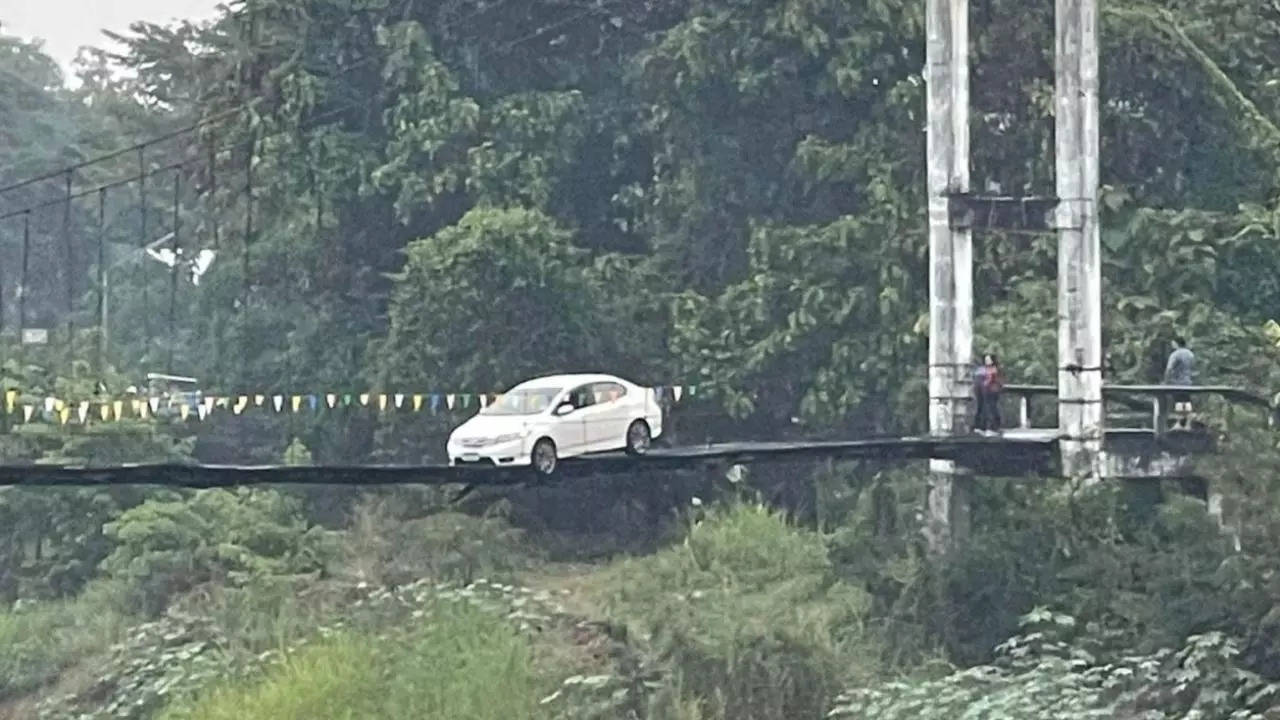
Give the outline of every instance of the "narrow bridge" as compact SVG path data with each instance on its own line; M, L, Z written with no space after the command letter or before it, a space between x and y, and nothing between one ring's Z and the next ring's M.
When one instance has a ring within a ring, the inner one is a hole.
M558 475L565 478L730 465L824 459L895 461L918 460L946 460L984 476L1061 476L1058 448L1061 433L1055 428L1036 428L1032 421L1036 398L1054 398L1057 389L1047 385L1009 385L1005 392L1018 403L1018 426L994 436L935 437L889 437L842 440L775 442L728 442L654 449L639 457L619 452L594 454L563 461ZM100 467L35 464L0 466L0 485L27 486L150 484L203 488L258 484L355 485L417 484L487 486L517 485L531 482L529 469L436 464L410 465L293 466L289 465L217 465L158 463ZM1267 410L1274 425L1276 408L1264 397L1238 388L1213 386L1104 385L1104 396L1114 400L1123 417L1133 417L1132 409L1143 408L1151 424L1110 428L1105 439L1117 478L1164 477L1178 473L1169 463L1184 462L1192 456L1216 451L1214 437L1203 427L1175 431L1167 428L1167 397L1182 392L1198 398L1219 397L1229 404Z
M930 277L929 436L786 442L737 442L657 449L640 458L608 453L563 462L564 477L816 458L930 461L932 479L927 504L931 548L941 552L963 537L967 519L967 485L973 474L1062 476L1087 479L1164 477L1188 472L1191 457L1214 451L1214 437L1205 427L1173 431L1167 421L1170 396L1182 392L1266 410L1274 424L1274 406L1263 395L1234 387L1109 386L1102 383L1102 271L1098 209L1099 180L1097 0L1057 0L1056 18L1055 135L1056 193L1054 197L985 197L970 192L968 0L923 0L926 5L927 145ZM1013 385L1006 392L1018 400L1018 426L994 438L970 433L973 347L973 234L990 230L1054 234L1058 241L1058 365L1055 385ZM104 256L104 220L109 191L136 185L142 250L170 253L171 278L168 319L170 367L176 342L174 303L181 273L192 273L192 283L208 266L179 262L183 241L180 209L184 178L202 174L213 189L221 151L211 146L207 161L188 158L171 165L157 165L144 155L155 142L194 137L215 117L159 139L1 188L0 197L43 180L65 181L65 194L52 203L61 209L65 267L74 268L68 222L74 200L97 198L97 311L77 307L72 270L66 270L66 343L76 342L76 317L96 315L97 367L104 367L111 289ZM258 483L357 484L411 483L509 485L530 480L514 470L438 466L263 466L159 464L88 467L49 465L0 466L0 484L25 486L153 484L211 487ZM13 209L0 209L0 221L17 224L22 250L18 319L21 343L48 343L49 329L27 326L28 258L59 251L32 246L33 213L50 202ZM172 172L174 198L169 233L153 243L147 231L147 179ZM94 163L136 152L137 175L73 192L75 174ZM245 221L241 251L247 269L255 208L252 140L243 165ZM1052 415L1052 427L1035 427L1037 414ZM219 218L207 218L216 240Z

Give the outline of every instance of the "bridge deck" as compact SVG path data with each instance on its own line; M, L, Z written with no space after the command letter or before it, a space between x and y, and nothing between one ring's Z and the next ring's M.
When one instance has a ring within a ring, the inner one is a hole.
M1017 476L1041 467L1055 455L1055 430L1011 430L1001 437L934 438L930 437L877 438L841 441L778 442L739 442L654 449L640 458L620 453L604 453L563 460L558 474L569 477L663 469L689 468L712 463L780 462L819 458L896 460L915 459L947 459L974 466L988 472L1002 470ZM528 468L452 467L445 465L306 466L244 466L159 463L98 467L54 465L0 466L0 486L73 486L149 484L204 488L259 484L357 485L424 484L509 485L529 481Z
M1015 428L996 436L936 437L885 437L837 441L735 442L653 449L641 458L619 452L603 453L562 460L557 475L568 478L656 470L690 469L708 465L779 462L830 458L890 461L934 459L950 460L987 476L1055 475L1059 432L1053 429ZM0 486L72 486L161 485L200 488L262 484L341 485L377 485L400 484L495 486L524 484L533 478L529 469L491 466L403 465L244 466L159 463L103 467L32 464L0 466ZM1151 430L1119 429L1107 431L1107 445L1118 451L1142 455L1161 452L1196 454L1213 451L1212 440L1206 433L1190 431L1167 432L1157 436Z

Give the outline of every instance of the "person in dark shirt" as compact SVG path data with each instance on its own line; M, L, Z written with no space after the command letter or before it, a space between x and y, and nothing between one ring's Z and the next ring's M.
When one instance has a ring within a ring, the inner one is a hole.
M1183 336L1177 336L1173 341L1173 349L1168 358L1163 380L1165 385L1181 386L1185 387L1194 385L1195 368L1195 355L1187 346L1187 342ZM1183 392L1176 392L1172 395L1174 415L1173 427L1189 428L1191 410L1191 393Z

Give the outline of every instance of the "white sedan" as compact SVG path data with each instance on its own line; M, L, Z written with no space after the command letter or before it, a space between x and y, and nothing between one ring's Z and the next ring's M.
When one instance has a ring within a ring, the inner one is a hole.
M550 376L526 381L508 391L453 431L446 444L450 465L481 464L496 466L531 466L538 475L547 476L553 473L559 459L590 453L623 449L633 455L644 454L662 431L662 412L654 389L640 386L614 376L599 374Z

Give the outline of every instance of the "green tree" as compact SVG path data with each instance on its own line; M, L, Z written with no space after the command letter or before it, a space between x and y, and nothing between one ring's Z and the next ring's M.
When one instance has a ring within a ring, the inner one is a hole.
M295 499L274 491L245 489L237 491L213 490L197 492L187 497L170 492L129 509L103 528L115 547L100 565L104 576L125 585L132 605L149 614L161 611L172 597L203 583L214 581L234 585L244 584L258 577L307 573L321 571L330 552L326 532L309 526Z

